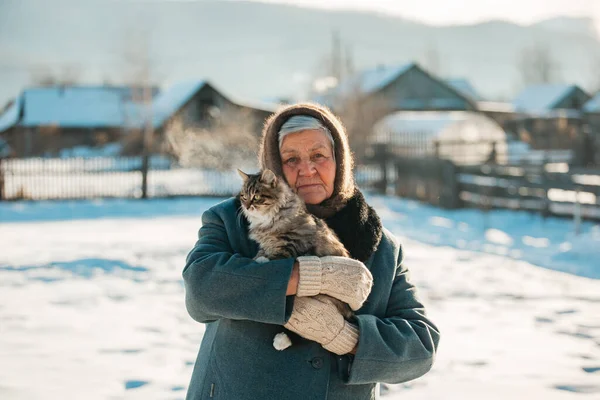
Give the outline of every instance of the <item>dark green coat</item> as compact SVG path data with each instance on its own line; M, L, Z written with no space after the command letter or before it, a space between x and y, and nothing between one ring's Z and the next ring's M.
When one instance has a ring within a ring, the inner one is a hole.
M283 351L276 351L272 346L273 337L281 331L292 310L294 297L285 295L294 260L285 259L259 264L252 261L258 249L257 244L247 237L247 220L238 212L239 202L229 199L204 212L198 241L188 256L183 275L185 285L187 310L194 320L207 324L187 394L187 400L214 399L241 400L349 400L375 399L377 382L398 383L409 381L423 375L431 368L439 338L438 330L426 316L423 306L416 297L415 288L408 280L408 271L401 265L402 253L400 245L391 233L383 229L376 249L365 262L375 278L371 294L356 316L360 337L356 355L338 356L323 349L319 344L289 333L294 345Z

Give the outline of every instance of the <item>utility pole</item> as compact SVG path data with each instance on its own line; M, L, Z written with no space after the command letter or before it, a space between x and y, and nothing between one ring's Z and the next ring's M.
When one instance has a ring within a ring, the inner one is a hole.
M349 77L353 76L355 72L354 61L352 50L350 45L346 45L345 50L346 48L345 55L345 77Z
M331 66L331 76L335 77L339 83L342 78L342 54L341 41L339 31L335 30L332 33L332 43Z

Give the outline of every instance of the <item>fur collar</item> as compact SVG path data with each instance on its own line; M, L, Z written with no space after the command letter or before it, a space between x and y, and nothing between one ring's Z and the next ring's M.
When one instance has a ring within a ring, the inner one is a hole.
M345 206L332 216L325 219L325 221L330 228L334 230L340 240L351 254L352 257L365 263L376 250L382 238L382 225L379 217L373 208L369 206L360 191L356 189L353 196L348 200Z

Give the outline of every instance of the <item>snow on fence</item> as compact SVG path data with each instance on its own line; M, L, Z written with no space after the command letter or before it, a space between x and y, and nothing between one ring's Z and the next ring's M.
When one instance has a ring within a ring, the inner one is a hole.
M7 200L27 199L32 200L100 198L108 197L129 198L142 198L143 162L141 157L94 157L92 158L71 158L49 159L40 158L0 160L0 199ZM202 168L184 168L163 157L155 156L149 159L147 178L147 197L193 196L229 196L237 194L241 186L241 180L235 170L225 171ZM356 179L359 185L366 187L381 179L381 174L376 166L363 166L357 168Z

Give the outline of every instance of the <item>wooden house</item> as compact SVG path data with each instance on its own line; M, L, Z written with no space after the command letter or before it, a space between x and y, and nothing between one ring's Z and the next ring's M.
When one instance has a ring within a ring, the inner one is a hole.
M527 143L534 149L548 150L567 149L572 149L577 141L581 131L583 106L591 98L588 94L576 85L558 84L546 84L542 85L535 85L525 88L514 100L512 104L516 117L506 124L505 129L514 132L519 139Z
M476 110L475 101L453 87L443 80L435 77L415 63L410 63L403 65L390 67L380 66L362 71L341 82L335 87L330 89L314 98L315 102L328 106L340 115L346 126L350 137L350 142L358 159L366 155L365 151L369 141L369 137L376 122L387 115L399 111L469 111Z
M94 147L117 141L122 137L127 104L134 101L136 90L128 87L98 86L54 86L51 87L28 88L9 104L0 116L0 135L11 147L15 156L20 157L57 155L62 149L78 146ZM157 89L153 88L149 94L157 94Z
M264 119L273 112L276 105L245 102L223 94L206 81L195 81L175 85L163 91L153 87L149 93L151 98L144 101L139 91L128 87L90 86L62 86L25 89L0 115L0 135L12 149L12 154L17 157L46 156L57 156L63 150L78 146L95 147L110 143L122 142L124 154L139 154L143 147L143 137L148 130L154 131L155 144L164 141L163 135L165 126L176 121L186 128L213 127L233 112L247 116L245 122L250 124L258 136Z

